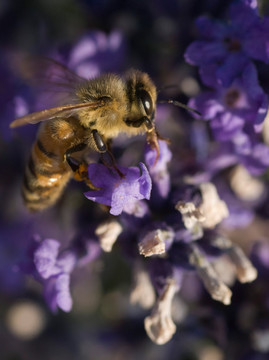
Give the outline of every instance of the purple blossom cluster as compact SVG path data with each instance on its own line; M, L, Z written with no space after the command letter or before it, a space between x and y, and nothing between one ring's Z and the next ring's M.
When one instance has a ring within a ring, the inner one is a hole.
M204 120L208 121L213 136L216 141L231 146L233 153L237 155L238 162L245 166L252 174L258 175L264 172L268 166L269 152L268 146L263 143L261 134L268 108L268 97L259 83L257 69L253 60L258 60L267 63L269 59L268 46L268 18L261 18L258 13L257 3L250 3L246 1L238 1L229 6L229 16L227 23L203 17L197 19L196 24L201 39L194 42L186 49L185 58L188 63L198 66L202 82L211 89L190 100L189 105L201 113Z
M204 90L187 104L200 113L181 113L167 105L157 108L156 125L161 136L158 140L158 152L142 137L113 139L111 150L115 164L111 167L95 154L89 163L87 176L91 185L71 183L55 207L37 215L30 215L16 202L16 213L10 204L3 218L0 243L2 264L0 268L0 288L7 290L7 282L23 289L23 275L32 276L42 287L42 298L53 313L76 310L75 286L80 283L88 266L100 261L98 270L105 271L106 259L120 256L126 264L133 281L128 288L129 303L142 307L145 332L154 344L172 346L181 338L181 331L177 331L177 326L186 323L191 325L199 314L199 305L212 309L213 317L219 311L225 319L226 304L237 314L246 306L248 311L254 303L248 292L251 285L259 293L260 312L251 313L253 345L248 345L256 359L256 352L267 352L269 348L260 343L269 330L269 322L259 322L262 312L268 313L269 295L266 285L259 291L259 280L264 285L268 278L269 259L268 252L268 179L266 174L269 164L269 132L267 124L268 95L263 84L259 79L259 65L269 61L269 18L260 16L256 0L241 0L229 5L228 20L215 20L204 16L197 19L196 26L200 38L189 45L185 53L185 61L198 67ZM92 78L104 72L122 72L126 66L126 40L119 30L107 34L100 31L90 31L77 40L75 45L61 52L53 50L48 52L81 77ZM15 86L9 99L13 105L14 117L22 115L29 111L51 106L51 99L38 93L35 104L24 89ZM52 101L63 100L61 93L61 75L52 66L46 76L59 85ZM234 334L239 322L235 316L223 328ZM11 194L18 200L18 182L10 182ZM20 161L16 158L7 170L10 180L15 170L11 167ZM220 347L224 347L220 334L211 337ZM113 271L113 266L106 271L118 279L122 274ZM17 239L26 238L25 242L16 248ZM1 182L0 192L5 200L5 188ZM28 138L23 138L22 155ZM239 298L237 287L244 297ZM222 303L218 308L213 300ZM20 236L14 235L16 226ZM4 123L10 122L10 113ZM8 138L6 128L3 138ZM6 268L11 275L5 276ZM198 319L194 326L200 326Z

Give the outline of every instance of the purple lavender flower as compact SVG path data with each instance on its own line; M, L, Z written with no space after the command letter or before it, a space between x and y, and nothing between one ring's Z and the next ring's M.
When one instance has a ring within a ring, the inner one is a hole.
M242 131L246 125L256 131L260 131L262 123L266 115L268 107L268 100L258 82L256 69L253 64L249 63L244 69L240 77L234 80L228 88L215 87L215 91L205 92L195 98L190 100L190 105L198 110L202 113L204 119L209 120L211 128L216 139L222 141L232 139Z
M59 258L59 250L60 244L58 241L51 239L45 239L41 244L35 252L34 255L34 261L36 268L38 272L42 278L47 279L52 276L57 275L62 272L69 273L74 269L77 259L74 253L70 252L63 252Z
M54 312L56 312L58 308L66 312L68 312L71 310L73 302L70 292L70 275L66 273L61 273L56 276L51 277L46 281L44 283L44 297L50 308Z
M268 168L269 164L269 147L266 145L256 140L245 134L241 134L233 141L234 151L238 157L239 162L246 167L247 170L253 175L259 175L263 173Z
M200 66L200 74L204 83L211 86L217 83L228 87L236 77L240 75L243 67L253 59L268 62L269 57L268 48L268 42L265 22L260 19L255 8L255 4L241 1L230 6L229 11L230 23L219 22L205 17L197 18L196 25L201 36L201 40L193 42L187 49L185 56L186 61L191 64Z
M158 161L155 164L156 158L156 153L155 149L151 149L149 145L146 147L145 156L145 160L149 170L151 176L153 181L156 185L159 193L163 198L167 197L170 189L170 175L167 168L167 164L171 161L172 154L167 145L166 141L159 141L159 152L160 152Z
M46 239L39 246L34 253L34 262L38 273L43 280L44 286L44 296L52 311L55 311L59 308L67 312L71 310L72 306L72 299L69 286L70 284L70 275L75 267L77 261L77 257L72 251L67 251L59 255L59 250L60 244L58 241L51 239Z
M125 43L122 34L118 31L114 31L107 35L105 33L98 31L92 31L82 37L72 49L69 55L67 65L79 75L85 78L92 78L100 75L100 71L117 71L125 56Z
M229 142L224 142L218 144L216 148L215 146L209 154L204 165L205 169L205 174L210 177L209 178L209 179L222 170L238 163L238 159L234 150L233 145Z
M203 170L190 177L189 178L193 184L197 184L208 181L218 174L221 171L237 164L241 164L248 170L250 174L257 176L263 174L269 166L269 149L267 145L257 141L257 139L252 139L247 134L241 133L232 141L228 141L216 144L212 149L208 157L203 165Z
M258 8L258 4L257 0L242 0L242 2L254 10L256 10L257 12Z
M90 200L106 205L111 206L110 213L114 215L118 215L125 211L129 213L129 211L138 200L147 199L151 198L150 197L152 183L146 166L141 162L138 167L123 168L119 166L119 170L126 176L123 179L115 170L111 170L102 164L90 164L88 169L89 177L95 187L101 188L98 190L91 190L84 194Z

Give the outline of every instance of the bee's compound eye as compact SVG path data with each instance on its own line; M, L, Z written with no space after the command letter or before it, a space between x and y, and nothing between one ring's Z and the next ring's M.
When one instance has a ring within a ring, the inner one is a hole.
M145 111L148 116L151 115L151 114L153 110L153 106L151 97L147 91L143 89L139 89L137 92L137 95L140 99L141 100L144 107Z

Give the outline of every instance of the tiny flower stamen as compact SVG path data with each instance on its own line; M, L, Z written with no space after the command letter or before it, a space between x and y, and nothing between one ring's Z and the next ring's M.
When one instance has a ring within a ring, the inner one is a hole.
M164 289L157 301L154 307L150 316L146 317L144 323L145 329L148 335L153 342L159 345L162 345L168 342L172 337L176 330L176 326L173 321L171 317L171 307L173 298L175 294L178 290L178 287L175 282L172 280L167 283Z
M218 275L213 267L203 254L200 251L197 246L192 246L192 252L189 259L191 264L194 265L200 278L201 278L205 287L213 299L221 302L225 305L229 305L231 302L232 291L224 284Z
M96 228L95 233L98 237L100 244L101 248L106 252L111 252L112 248L118 237L122 231L122 227L118 222L113 220L109 220L102 223Z

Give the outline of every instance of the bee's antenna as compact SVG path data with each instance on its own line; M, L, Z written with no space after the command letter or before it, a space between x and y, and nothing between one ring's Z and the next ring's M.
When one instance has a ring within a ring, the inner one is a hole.
M199 115L200 116L202 116L202 114L198 111L195 109L188 106L183 103L179 102L175 100L170 99L168 100L161 100L157 102L160 103L167 103L175 105L175 106L183 108L189 111L191 111Z

